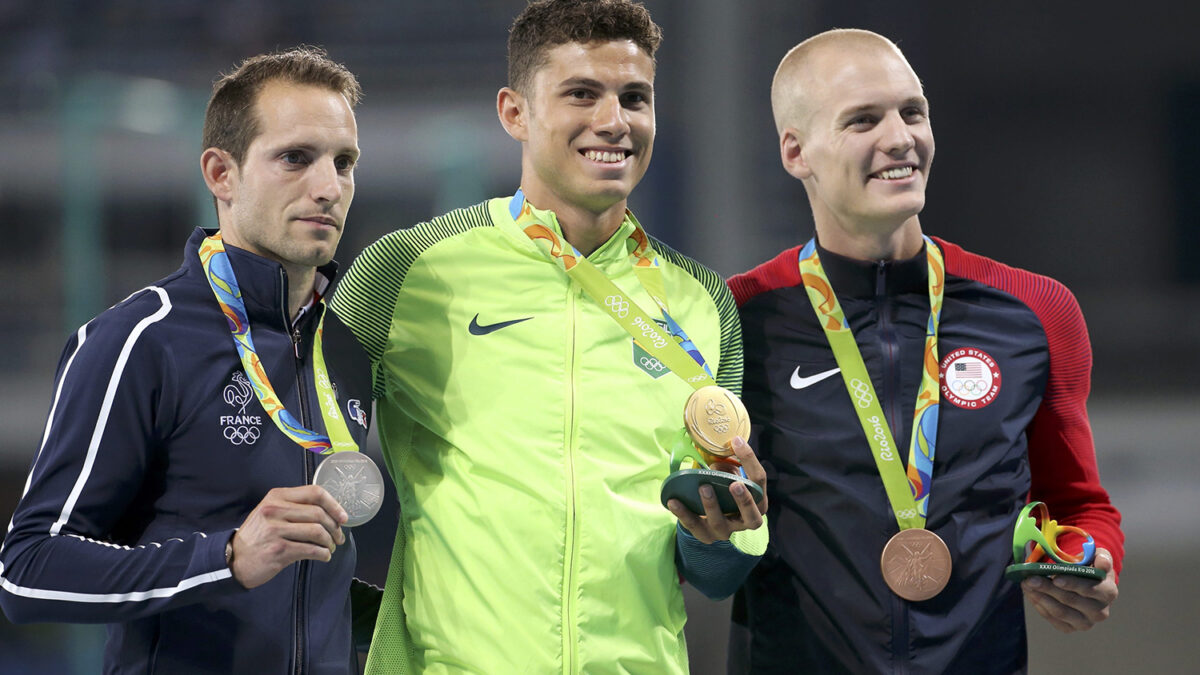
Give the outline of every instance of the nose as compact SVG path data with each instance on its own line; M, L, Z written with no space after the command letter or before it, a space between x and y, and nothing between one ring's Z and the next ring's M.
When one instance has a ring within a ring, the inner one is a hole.
M892 156L903 156L915 146L915 141L908 124L898 112L893 111L884 117L882 124L882 130L881 145L884 152Z
M319 203L336 203L343 197L344 187L342 183L342 176L337 169L333 158L321 158L313 163L311 167L310 184L310 190L312 198Z
M630 132L630 126L627 117L627 112L616 95L602 96L598 101L593 114L593 130L599 135L604 135L620 137Z

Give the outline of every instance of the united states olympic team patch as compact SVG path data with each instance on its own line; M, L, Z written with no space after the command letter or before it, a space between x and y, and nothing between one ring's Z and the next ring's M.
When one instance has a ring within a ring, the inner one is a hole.
M966 409L977 409L987 406L996 398L1001 386L1001 372L995 360L987 353L975 348L959 348L945 355L940 364L940 387L942 399L958 407Z

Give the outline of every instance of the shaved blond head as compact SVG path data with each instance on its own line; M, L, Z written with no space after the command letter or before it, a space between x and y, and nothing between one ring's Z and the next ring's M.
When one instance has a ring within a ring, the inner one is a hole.
M896 56L907 65L907 61L900 50L891 40L874 32L858 29L833 29L808 38L791 49L781 61L774 76L771 91L772 108L778 133L787 128L805 129L815 111L813 96L821 82L821 73L826 72L823 67L847 52L854 53L881 52Z

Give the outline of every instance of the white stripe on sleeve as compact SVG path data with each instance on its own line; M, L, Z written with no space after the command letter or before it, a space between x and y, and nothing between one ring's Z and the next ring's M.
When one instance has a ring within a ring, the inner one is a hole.
M151 286L147 288L157 293L162 303L160 309L138 322L126 340L111 374L81 473L76 482L64 506L59 518L52 526L49 533L55 537L69 518L76 502L90 475L100 443L103 437L114 398L130 353L140 336L148 326L161 320L171 311L172 307L168 294L162 288Z

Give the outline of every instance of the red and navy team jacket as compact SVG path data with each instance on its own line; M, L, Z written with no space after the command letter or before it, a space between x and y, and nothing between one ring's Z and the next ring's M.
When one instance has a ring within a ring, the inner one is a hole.
M1029 498L1046 502L1053 519L1085 529L1121 563L1124 548L1119 515L1100 484L1085 403L1090 387L1091 352L1085 324L1074 296L1059 282L976 255L938 239L946 261L946 283L938 346L942 396L926 526L947 543L954 565L947 588L931 600L909 603L887 588L880 570L880 552L899 528L840 373L800 278L797 247L728 282L739 305L745 343L744 399L753 425L751 444L768 470L770 547L735 601L729 671L759 673L1012 673L1024 671L1027 655L1021 587L1003 578L1004 567L1012 562L1012 532L1019 511ZM893 434L906 462L929 313L926 253L898 262L858 262L820 249L820 258L850 325Z
M204 275L196 250L207 233L197 228L185 247L184 263L177 272L137 292L80 328L68 341L58 366L48 420L22 497L0 551L0 606L13 622L109 623L104 673L348 673L358 669L352 634L351 588L357 553L351 537L327 562L304 561L289 566L264 585L248 591L233 579L224 557L226 541L271 488L310 484L319 457L286 438L264 411L245 376L225 318ZM310 358L319 305L293 328L286 313L287 278L281 264L226 246L244 297L256 347L272 385L286 408L311 429L323 430ZM325 354L338 402L360 447L366 437L371 392L368 360L346 328L331 315L325 322ZM371 629L379 591L354 581L355 611ZM332 278L333 264L320 271Z

